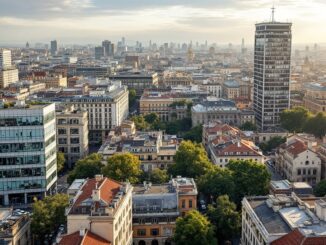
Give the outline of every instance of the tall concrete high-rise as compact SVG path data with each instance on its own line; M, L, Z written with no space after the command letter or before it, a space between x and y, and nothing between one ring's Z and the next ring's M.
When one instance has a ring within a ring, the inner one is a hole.
M11 52L10 50L2 49L0 49L0 88L5 88L9 86L9 84L11 84L17 82L19 79L18 74L18 70L13 64L12 66Z
M105 40L103 42L102 40L102 45L104 53L104 56L108 57L109 56L114 56L114 43L110 42L112 41Z
M9 50L4 49L0 49L0 68L12 67L10 66L12 66L11 51Z
M254 107L256 123L258 129L263 131L270 130L280 125L280 113L284 110L289 108L290 96L289 88L290 74L291 50L292 35L291 31L292 23L276 22L274 19L274 8L273 11L273 16L271 21L256 24L254 60Z
M58 50L57 42L58 41L55 40L51 41L51 54L52 56L56 55Z

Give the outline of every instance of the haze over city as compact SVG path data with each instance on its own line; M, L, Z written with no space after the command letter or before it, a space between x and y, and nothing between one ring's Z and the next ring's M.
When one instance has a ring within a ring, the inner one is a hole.
M271 8L274 4L276 8L276 20L293 22L293 44L308 43L321 43L326 42L326 32L320 32L320 23L326 23L326 16L322 10L326 8L326 2L322 0L289 0L279 1L265 0L191 0L168 0L164 1L152 0L124 0L120 1L88 0L51 0L47 1L37 0L22 1L14 0L0 0L0 30L2 34L0 40L0 45L10 44L21 45L27 41L32 42L45 42L54 38L59 39L61 43L78 43L83 44L96 43L107 37L114 41L118 40L121 36L125 36L130 44L134 44L135 40L144 41L152 40L159 43L168 41L183 42L191 40L202 42L207 40L211 43L240 43L240 38L244 37L247 43L253 43L254 24L260 21L269 20L271 16Z

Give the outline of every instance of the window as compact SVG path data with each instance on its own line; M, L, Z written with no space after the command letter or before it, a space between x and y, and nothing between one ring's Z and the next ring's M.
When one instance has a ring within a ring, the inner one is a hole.
M66 130L67 129L58 129L58 134L61 135L65 135L67 133Z
M79 146L77 147L71 147L70 151L72 152L70 153L80 153L80 149Z
M67 144L67 138L58 138L58 143L61 144Z
M71 144L79 144L79 138L71 138L70 140Z
M154 236L158 236L159 234L159 229L155 228L156 229L151 229L151 235Z
M182 200L182 208L185 208L185 200Z
M59 125L66 124L66 119L58 119L58 123Z
M309 161L307 160L305 163L305 165L309 165Z
M77 128L71 128L70 131L71 134L79 134L79 129Z
M192 200L189 200L189 208L192 208L193 205Z
M137 235L140 236L146 236L146 229L137 229Z
M301 169L298 169L297 172L298 175L301 175Z

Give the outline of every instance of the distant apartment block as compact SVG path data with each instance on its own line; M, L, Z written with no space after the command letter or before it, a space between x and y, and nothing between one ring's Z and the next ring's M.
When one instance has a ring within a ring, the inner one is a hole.
M58 151L64 153L68 167L72 168L74 163L88 155L89 150L88 143L88 114L86 110L75 109L73 105L59 108L56 109L56 117L57 143L57 147Z
M305 95L303 99L304 103L304 107L308 109L310 111L314 113L322 112L326 113L326 82L322 83L312 83L306 84L305 89L306 90Z
M122 82L122 85L124 85L128 87L128 89L135 89L138 95L141 95L145 89L156 88L158 85L158 76L156 72L141 72L143 71L137 72L131 72L127 71L129 72L120 72L116 74L109 75L109 78L113 80L117 80Z
M115 82L104 88L99 88L96 90L90 91L88 95L77 96L67 99L67 103L71 104L78 108L88 111L89 143L99 143L104 142L110 130L118 126L127 118L129 109L128 102L128 91L126 86L122 86L120 82Z

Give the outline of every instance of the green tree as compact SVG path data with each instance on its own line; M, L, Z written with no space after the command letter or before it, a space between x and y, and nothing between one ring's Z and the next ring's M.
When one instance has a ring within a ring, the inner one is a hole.
M265 165L260 163L255 162L250 160L235 160L228 162L227 167L232 173L234 185L236 186L234 194L235 194L235 203L239 204L244 196L249 196L266 195L268 192L269 183L271 177Z
M159 121L159 117L157 113L151 113L144 116L145 121L149 124L152 124L158 121Z
M267 143L262 142L259 146L263 152L267 152L272 150L278 147L283 143L287 140L286 139L285 137L275 136L276 137L272 137Z
M236 204L230 201L228 195L223 195L218 197L216 201L216 205L208 205L208 211L207 215L209 219L216 229L215 232L219 242L224 241L233 237L239 235L241 227L241 217L239 213L236 209Z
M168 170L162 170L158 168L156 168L150 172L149 175L149 181L150 181L155 184L159 184L166 183L169 181L169 177L167 171Z
M225 168L223 169L217 166L213 166L215 167L210 171L209 171L205 174L199 177L197 182L200 192L204 194L207 198L214 199L218 197L218 196L226 194L234 198L234 194L236 186L235 186L233 178L232 173L229 169Z
M241 130L248 131L256 131L257 128L256 125L251 122L247 121L248 122L243 123L240 127Z
M326 133L326 117L325 113L320 112L314 116L310 117L306 122L304 127L304 131L312 134L316 137L322 138Z
M174 159L175 163L169 166L168 172L174 176L180 175L184 177L191 177L196 178L206 173L213 168L213 164L209 160L206 152L202 145L197 143L194 143L190 141L182 141L177 151Z
M189 140L199 143L203 142L202 141L202 125L198 125L192 128L187 132L183 135L183 137L185 140Z
M137 130L142 130L140 131L147 130L149 127L148 123L147 123L142 115L136 115L138 116L133 116L131 119L135 124Z
M31 230L35 240L44 241L46 240L46 235L50 235L53 231L57 230L60 225L66 223L65 209L69 204L69 199L67 195L63 194L57 194L53 196L48 196L41 200L36 200L32 205L32 217Z
M131 108L136 102L136 97L137 99L136 94L136 90L134 89L129 89L129 108Z
M316 186L314 192L317 197L322 197L326 195L326 180L321 180Z
M60 152L57 152L57 172L61 172L64 168L65 164L65 158L64 153Z
M214 232L214 228L206 217L201 214L198 211L194 210L187 213L184 218L179 217L176 222L176 229L174 235L174 241L176 245L216 245L217 243Z
M102 156L100 154L94 153L78 161L75 165L74 169L69 173L68 178L68 183L72 183L75 179L84 178L93 178L96 174L100 174L103 166L102 160Z
M302 107L296 107L293 109L285 110L281 112L280 117L281 126L291 132L302 132L304 128L304 126L309 116L309 111L306 109Z
M120 153L112 156L108 158L107 163L103 168L102 171L103 175L118 181L124 181L128 180L132 183L137 183L141 174L140 167L140 161L137 156L134 155L130 153Z

